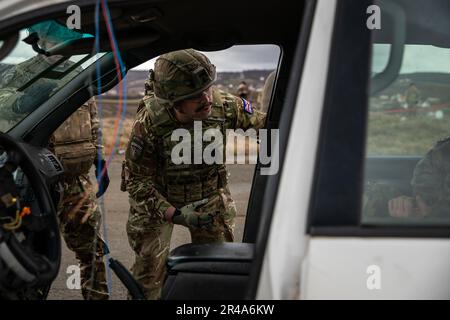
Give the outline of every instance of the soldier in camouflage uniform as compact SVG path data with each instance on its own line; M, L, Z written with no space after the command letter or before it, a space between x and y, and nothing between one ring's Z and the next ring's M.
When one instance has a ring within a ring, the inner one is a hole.
M420 93L417 87L414 83L411 83L407 89L405 93L405 99L408 106L409 113L412 117L413 116L417 115L417 112L420 99Z
M363 197L363 210L364 216L369 217L389 217L389 208L388 204L390 200L396 197L399 197L405 194L410 194L411 192L409 187L399 184L395 184L395 186L392 182L378 181L368 181L366 184Z
M450 203L450 139L445 139L436 144L415 167L414 174L411 183L413 191L413 197L401 196L393 199L389 201L389 211L391 216L398 217L449 217Z
M238 94L236 95L242 98L247 100L249 99L249 95L250 91L248 85L245 81L241 81L241 82L239 85L236 93Z
M58 215L61 231L69 249L75 252L81 268L82 294L85 299L109 299L105 275L105 266L103 262L103 243L98 232L101 218L96 199L104 193L109 183L109 179L106 173L97 193L89 177L89 171L93 164L97 164L97 153L102 154L102 145L97 142L99 127L96 102L92 99L84 104L57 129L50 138L48 148L57 155L65 169L63 198L58 208ZM0 88L0 112L2 119L15 123L27 113L31 112L30 107L37 106L52 94L53 89L64 83L59 80L40 79L27 91L21 92L15 91L21 86L57 60L56 56L46 57L40 54L33 58L8 69L1 75ZM30 34L34 32L38 33L40 47L45 49L58 42L62 39L77 37L75 33L53 22L43 22L28 29ZM81 70L75 70L66 77L72 78ZM106 163L101 160L99 169Z
M225 136L225 129L250 128L260 129L264 125L265 115L253 109L248 101L212 88L216 75L215 66L211 64L207 57L191 48L166 54L159 57L155 64L155 70L149 75L153 92L143 100L143 107L138 111L126 152L126 159L123 173L124 185L129 193L130 211L127 227L129 242L136 255L136 259L132 269L133 274L143 287L148 299L159 299L165 275L165 262L168 255L173 223L183 225L189 229L193 243L224 242L233 241L234 220L236 213L235 205L230 193L227 178L228 173L224 164L173 164L171 157L171 151L176 142L171 141L172 131L182 128L190 131L193 140L193 120L202 121L202 132L212 128L218 128Z

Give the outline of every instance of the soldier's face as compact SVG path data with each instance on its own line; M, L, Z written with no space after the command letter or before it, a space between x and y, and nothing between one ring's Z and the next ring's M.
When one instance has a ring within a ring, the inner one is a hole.
M212 88L210 87L197 96L181 101L177 109L178 112L182 113L184 117L193 120L204 120L208 118L211 114L212 102Z

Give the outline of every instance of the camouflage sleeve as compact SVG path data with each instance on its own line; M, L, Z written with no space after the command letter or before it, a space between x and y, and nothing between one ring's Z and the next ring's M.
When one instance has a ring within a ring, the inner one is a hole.
M155 187L155 179L157 171L156 144L156 140L149 130L150 122L147 111L144 107L138 113L132 129L125 156L126 161L127 179L126 188L129 193L131 206L138 211L147 213L158 218L165 219L165 212L171 205L162 194L161 195Z
M103 142L98 139L99 136L102 137L99 118L98 114L97 105L94 97L87 101L87 103L89 107L91 123L91 130L93 142L96 148L98 154L100 152L103 159L105 156L104 151Z
M6 116L8 118L14 114L14 113L11 106L12 106L13 102L18 98L18 94L17 94L15 89L11 88L2 88L4 89L0 89L0 110L3 120Z
M266 113L260 111L253 107L250 102L242 98L234 96L230 94L224 94L224 98L226 102L226 116L229 123L230 121L232 129L241 129L246 130L250 128L253 128L257 130L264 127L266 117Z
M4 65L2 71L0 71L0 88L3 88L11 86L10 85L10 83L14 76L17 71L17 68L11 65ZM0 64L0 69L2 69L2 67Z
M439 143L425 155L425 157L416 165L411 183L415 195L419 195L431 209L431 216L437 216L448 215L448 211L450 208L450 160L450 140L445 141L447 142Z
M17 101L22 95L22 94L16 92L15 88L4 88L0 90L0 131L5 132L9 130L13 126L24 116L13 111L13 107Z

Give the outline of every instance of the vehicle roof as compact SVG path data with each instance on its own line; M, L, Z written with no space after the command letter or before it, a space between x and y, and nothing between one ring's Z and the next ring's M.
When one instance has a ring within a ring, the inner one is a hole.
M49 6L62 3L70 3L73 1L67 0L42 0L38 1L34 0L2 0L0 3L0 16L3 19L7 19L12 18L19 15L32 12L39 9Z
M131 48L140 50L132 51L137 61L133 65L146 61L162 53L183 48L193 48L204 51L211 51L224 49L239 44L276 44L282 46L295 46L302 19L304 1L280 1L274 10L274 2L267 0L249 0L245 1L231 0L221 4L207 0L155 0L151 1L133 0L110 0L108 2L115 35L121 51L126 51ZM0 35L28 26L32 23L48 19L57 19L63 24L70 15L66 13L67 3L58 1L43 12L18 14L12 19L1 19L0 24ZM95 34L95 0L73 1L70 3L80 5L81 11L81 31L86 33ZM107 29L101 17L100 38L109 45ZM84 53L92 53L92 46L86 48Z
M286 42L298 33L305 1L243 0L229 0L220 4L209 0L127 0L110 0L108 2L116 34L120 43L124 39L142 36L135 39L137 43L141 42L145 46L145 35L159 35L159 49L171 50L184 47L191 47L205 51L223 49L234 44L269 43L276 43ZM450 48L450 2L446 0L423 1L419 0L395 0L394 2L408 9L407 33L406 42L418 44L433 44ZM0 35L12 31L11 23L15 21L16 27L26 27L25 20L40 21L46 18L59 17L62 24L70 16L66 12L68 4L78 4L81 8L81 25L84 32L95 34L94 15L96 0L67 1L63 0L45 0L37 2L28 0L3 0L0 6L0 13L15 8L15 13L3 14L0 23ZM382 11L382 29L376 32L376 41L389 43L392 29L392 21L384 16L383 1L377 1ZM107 32L102 22L101 35L107 37ZM45 12L37 12L36 8L46 8Z

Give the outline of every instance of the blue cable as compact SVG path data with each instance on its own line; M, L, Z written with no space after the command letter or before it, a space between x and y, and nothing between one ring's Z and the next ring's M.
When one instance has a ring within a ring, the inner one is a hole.
M111 23L111 18L107 0L105 0L104 4L107 17L106 22L109 27L113 44L112 52L116 54L118 60L123 83L123 104L122 111L119 122L119 127L115 138L115 142L110 156L109 163L112 161L119 146L120 142L120 134L123 128L124 120L126 116L127 103L126 77L124 76L126 71L118 46L113 27ZM99 123L100 131L98 137L98 143L101 145L102 141L103 123L101 87L101 72L98 58L96 61L97 84L98 108L98 114L100 119ZM95 11L95 27L96 37L95 41L96 53L100 54L100 32L99 21L101 0L97 0ZM106 217L103 197L100 198L99 204L102 212L103 224L103 234L106 245L109 249L109 243L107 229ZM107 263L106 274L107 272L107 282L109 295L111 296L112 290L112 278L111 271ZM97 155L98 162L97 168L100 168L100 162L102 159L102 154L100 149ZM100 182L102 174L102 170L97 170L97 182ZM109 251L105 255L106 260L109 261Z
M112 161L119 146L120 142L120 132L122 131L123 127L124 120L126 116L127 104L127 92L126 88L127 88L125 72L126 69L121 56L118 46L113 27L111 23L111 17L109 8L107 0L104 0L105 4L105 9L107 16L106 22L110 27L112 37L113 45L113 52L116 53L120 68L123 84L122 88L123 94L123 104L121 116L119 122L119 127L115 139L115 143L113 148L111 154L110 160Z
M99 60L100 59L96 59L97 88L98 103L97 104L98 109L99 125L100 129L98 133L98 145L102 145L103 119L102 107L101 84L101 72ZM100 54L100 43L99 20L99 14L100 0L98 0L96 4L95 13L95 50L97 54ZM106 216L104 204L104 198L100 197L99 201L99 205L101 210L101 215L103 222L103 234L106 245L109 249L109 243L107 229ZM105 257L106 261L105 266L107 278L107 284L109 296L111 297L112 291L112 276L108 261L110 257L108 252L106 252ZM102 158L102 152L99 148L97 155L97 182L101 179L102 170L99 170ZM101 189L101 183L100 186Z

